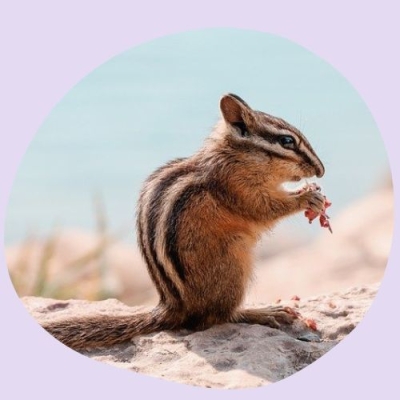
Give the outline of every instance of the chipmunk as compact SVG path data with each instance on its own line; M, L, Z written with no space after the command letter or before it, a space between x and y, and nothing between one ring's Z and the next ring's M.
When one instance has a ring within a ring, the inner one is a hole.
M138 243L152 280L159 294L159 303L151 312L114 316L96 316L43 323L44 328L64 344L75 349L102 347L128 341L135 336L165 330L203 330L216 324L229 323L261 324L277 328L291 324L298 316L290 308L279 306L256 309L240 309L253 270L252 251L261 233L272 228L281 219L307 209L320 213L324 206L324 196L317 191L289 192L282 187L283 183L313 176L323 177L324 166L303 134L284 120L253 109L237 95L227 94L220 99L221 119L200 150L190 157L173 160L155 171L145 182L138 201L137 222Z

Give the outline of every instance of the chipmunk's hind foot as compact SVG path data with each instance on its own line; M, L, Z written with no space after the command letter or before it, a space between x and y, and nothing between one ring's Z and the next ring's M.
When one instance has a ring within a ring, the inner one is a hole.
M258 309L246 309L237 311L231 322L236 323L257 324L266 326L282 331L296 339L311 342L317 342L321 341L321 333L315 328L311 327L303 317L293 308L286 306L272 306Z
M292 325L295 320L298 319L299 315L295 310L290 307L280 306L272 306L258 309L246 309L238 311L234 317L234 319L232 322L240 323L255 324L265 325L274 328L279 329L284 326Z

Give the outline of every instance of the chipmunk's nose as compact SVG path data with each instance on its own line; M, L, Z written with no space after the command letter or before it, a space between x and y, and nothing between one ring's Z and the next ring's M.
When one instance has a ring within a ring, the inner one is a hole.
M325 169L322 163L319 163L319 164L315 166L316 171L316 175L319 179L320 178L324 175L325 171Z

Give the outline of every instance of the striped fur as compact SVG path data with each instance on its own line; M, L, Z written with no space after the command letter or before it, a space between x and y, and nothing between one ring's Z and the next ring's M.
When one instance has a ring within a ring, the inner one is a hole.
M282 218L308 208L318 211L323 208L324 200L320 193L308 192L296 195L285 191L281 186L283 182L323 174L324 167L310 144L301 132L283 120L261 112L252 110L247 103L235 95L226 95L221 100L222 119L200 150L189 158L174 160L158 169L146 180L140 195L137 212L138 243L160 298L159 306L152 313L124 318L95 316L89 323L74 321L58 326L50 325L45 328L63 342L76 348L122 342L135 335L165 329L203 329L215 324L226 322L261 323L276 327L277 321L290 324L295 316L276 307L272 310L239 310L252 274L252 250L261 232L272 227ZM291 136L295 142L288 149L280 143L281 136ZM82 328L93 331L74 336Z

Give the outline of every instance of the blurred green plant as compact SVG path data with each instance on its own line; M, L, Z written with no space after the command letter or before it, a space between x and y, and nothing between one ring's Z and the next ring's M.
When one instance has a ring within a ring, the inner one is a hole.
M75 298L84 298L90 300L101 300L119 296L110 289L108 282L110 267L107 257L107 252L112 245L121 238L121 235L114 235L109 232L107 216L103 198L97 193L93 200L96 223L96 245L84 254L66 263L57 269L56 277L52 268L52 263L56 255L60 237L60 229L54 229L47 237L40 241L39 255L36 267L32 267L35 248L34 244L39 242L33 235L28 235L19 248L17 258L12 268L9 268L10 277L18 296L29 296L48 297L60 299ZM91 289L86 291L80 287L86 284ZM76 296L79 291L80 295Z

